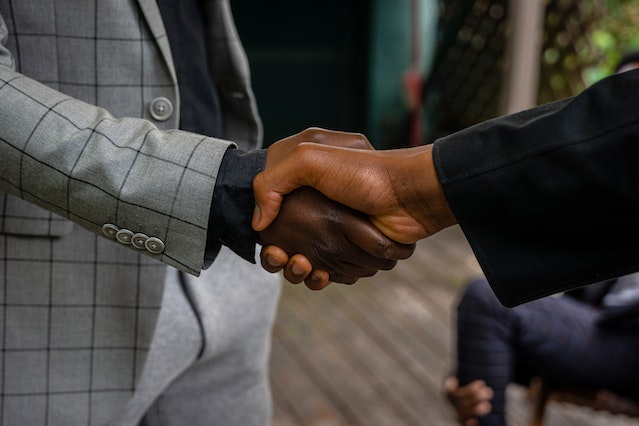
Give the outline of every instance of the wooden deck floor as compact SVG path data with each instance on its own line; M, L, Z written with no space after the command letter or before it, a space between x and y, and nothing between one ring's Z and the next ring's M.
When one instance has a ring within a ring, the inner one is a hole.
M410 426L417 425L452 426L456 424L449 407L442 397L441 382L453 363L453 312L459 292L466 280L480 273L475 259L459 228L454 227L418 244L418 248L411 260L401 263L392 271L383 271L352 286L334 285L320 292L313 292L302 286L285 285L274 331L271 374L274 403L274 426ZM586 409L552 403L547 414L547 426L605 425L610 426L639 424L623 417L594 412ZM512 386L509 390L509 424L513 426L526 425L528 417L528 402L523 388Z

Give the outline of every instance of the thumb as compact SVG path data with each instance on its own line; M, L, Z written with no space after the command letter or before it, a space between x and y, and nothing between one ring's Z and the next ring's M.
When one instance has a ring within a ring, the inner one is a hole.
M256 175L253 181L253 191L256 204L252 221L253 230L260 232L267 228L278 215L284 196L299 187L308 185L312 186L321 167L313 161L311 153L316 146L327 148L325 146L307 143L298 145L293 152L281 159L275 159L274 164L268 162L271 160L267 157L267 168Z
M255 202L255 207L252 222L253 229L258 232L262 231L268 227L275 218L279 212L283 198L283 196L277 192L270 189L265 183L264 172L260 172L254 179L253 185Z
M252 219L252 225L253 229L257 232L259 232L265 229L268 225L263 224L267 223L264 218L263 220L262 211L260 205L256 202Z

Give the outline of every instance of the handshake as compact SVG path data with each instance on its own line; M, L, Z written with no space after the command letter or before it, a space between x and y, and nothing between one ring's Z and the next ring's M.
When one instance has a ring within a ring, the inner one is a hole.
M305 282L310 289L322 289L331 282L352 284L360 278L373 275L379 270L391 270L398 260L411 257L417 241L456 223L455 218L447 202L433 165L431 145L397 150L376 151L363 135L312 128L273 144L268 150L265 170L255 176L253 183L256 205L252 224L263 247L261 255L262 267L271 272L284 271L285 278L292 283Z

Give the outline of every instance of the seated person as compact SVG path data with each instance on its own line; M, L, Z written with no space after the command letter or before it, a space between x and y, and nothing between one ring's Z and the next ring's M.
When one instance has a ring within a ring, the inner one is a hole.
M445 382L446 395L456 411L459 422L464 426L505 425L505 393L507 385L513 382L527 385L533 376L544 376L565 386L604 389L635 399L639 396L639 363L637 359L639 342L639 272L614 280L593 285L562 297L547 297L509 309L501 305L485 279L472 282L467 288L458 306L457 317L457 369L455 375L447 378Z

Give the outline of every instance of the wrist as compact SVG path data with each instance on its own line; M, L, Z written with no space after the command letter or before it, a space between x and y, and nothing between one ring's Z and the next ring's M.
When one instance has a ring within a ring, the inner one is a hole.
M428 187L427 194L428 199L432 200L432 207L441 229L457 224L457 220L449 204L435 168L432 152L433 145L431 144L424 158L426 165L426 177L425 182Z
M455 216L447 200L435 169L432 152L433 144L415 148L414 155L410 155L406 162L407 166L405 177L406 181L412 184L403 186L409 188L409 199L402 202L411 210L411 215L422 225L427 236L431 235L457 223Z
M227 246L237 254L250 262L254 262L255 250L255 244L258 236L251 226L251 218L255 203L253 195L253 177L264 168L266 153L262 150L256 150L246 153L238 149L229 148L225 154L217 178L210 212L207 245L211 247Z

